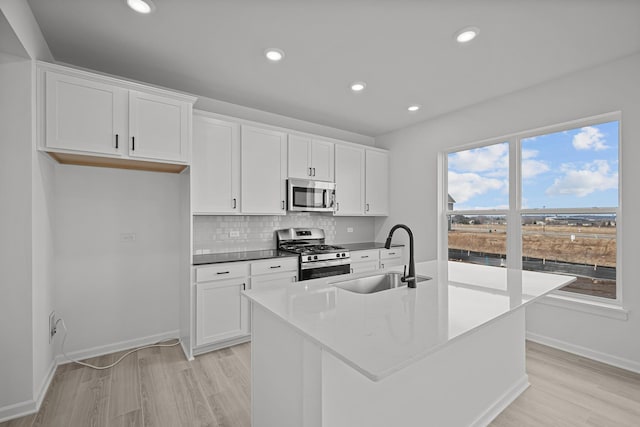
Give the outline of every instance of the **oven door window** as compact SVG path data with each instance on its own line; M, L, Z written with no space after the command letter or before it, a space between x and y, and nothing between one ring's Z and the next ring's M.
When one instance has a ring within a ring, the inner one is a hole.
M327 207L327 190L301 187L293 187L293 206L301 208L322 208Z

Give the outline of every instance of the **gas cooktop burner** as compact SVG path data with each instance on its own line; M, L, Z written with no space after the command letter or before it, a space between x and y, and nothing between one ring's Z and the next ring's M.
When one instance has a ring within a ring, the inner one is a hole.
M312 254L331 253L335 252L344 251L345 249L338 246L319 244L317 245L284 245L279 248L285 251L301 254Z

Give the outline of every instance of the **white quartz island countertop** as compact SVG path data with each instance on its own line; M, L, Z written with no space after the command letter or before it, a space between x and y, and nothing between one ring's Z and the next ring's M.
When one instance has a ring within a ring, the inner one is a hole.
M432 280L419 282L414 290L404 287L368 294L361 294L337 288L334 283L371 274L339 276L255 290L249 290L244 293L250 300L282 320L311 340L372 380L377 381L435 352L456 340L547 294L573 281L575 277L453 262L428 261L415 264L418 275L431 276Z

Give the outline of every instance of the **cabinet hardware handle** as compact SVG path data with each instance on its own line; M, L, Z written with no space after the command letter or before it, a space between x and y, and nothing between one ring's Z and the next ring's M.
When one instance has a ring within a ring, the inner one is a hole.
M225 271L221 272L217 272L216 274L220 275L224 274L228 274L231 272L229 271Z
M115 136L115 148L118 149L119 147L119 136L117 133Z
M370 211L369 210L369 205L367 202L366 207L366 212Z
M381 263L381 268L384 269L384 263Z
M242 283L242 287L243 291L246 290L246 283Z
M312 169L310 166L309 169L308 175L311 176L312 176Z
M336 202L336 211L339 211L339 202Z
M353 273L354 271L354 269L352 268L350 268L350 272Z
M311 169L313 169L313 175L315 178L316 174L316 168L315 167Z
M132 136L132 151L135 151L135 137Z
M388 255L394 255L397 253L393 252L389 252Z
M233 198L233 209L236 209L237 205L237 203L236 198Z
M285 210L285 201L284 200L280 203L282 203L282 209Z
M363 256L361 256L361 259L364 259L370 257L367 255Z
M292 277L292 282L296 282L297 281L297 277L295 276Z
M281 268L281 265L276 265L278 266L271 266L270 268L272 269Z

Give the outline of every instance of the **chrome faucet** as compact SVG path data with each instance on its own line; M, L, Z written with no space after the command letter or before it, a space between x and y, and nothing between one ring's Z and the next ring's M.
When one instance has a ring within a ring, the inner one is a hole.
M409 288L416 288L416 275L415 271L414 250L414 241L413 234L409 227L403 224L398 224L392 227L386 240L385 247L386 249L390 249L393 234L398 228L402 228L407 231L410 240L410 244L409 267L408 277L407 274L407 269L406 264L404 270L404 275L401 279L402 282L406 282Z

